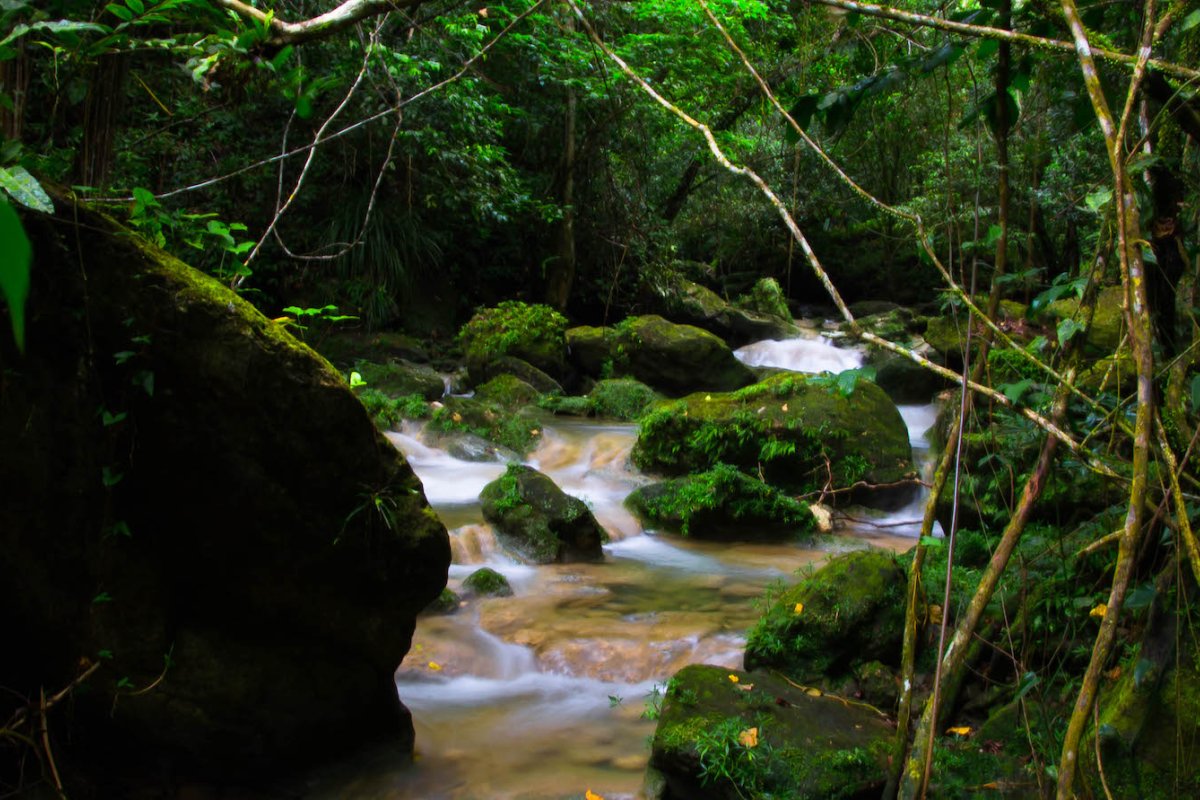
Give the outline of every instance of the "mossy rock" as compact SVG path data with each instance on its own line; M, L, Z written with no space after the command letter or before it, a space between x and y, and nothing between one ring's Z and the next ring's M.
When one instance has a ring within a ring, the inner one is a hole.
M354 370L358 372L367 387L392 397L417 395L428 401L437 400L445 394L445 378L430 367L402 360L396 360L383 363L375 363L367 361L359 361L354 364Z
M904 620L906 573L891 553L872 549L841 554L776 598L748 635L744 659L746 669L777 669L803 684L851 672L856 666L875 660L894 667L899 657Z
M1099 291L1096 297L1092 319L1085 338L1085 353L1095 356L1104 356L1113 354L1120 346L1125 326L1123 307L1123 292L1120 286L1110 286ZM1081 323L1078 299L1068 298L1051 303L1047 308L1048 315L1056 322L1068 319L1074 319Z
M935 395L949 385L945 378L903 356L876 348L871 348L865 365L875 369L874 382L881 388L898 404L925 404L930 402Z
M961 367L967 339L966 314L964 310L956 317L949 314L928 318L923 335L925 342L942 357L942 361L953 368ZM996 323L1018 342L1028 341L1033 338L1034 329L1025 324L1027 306L1012 300L1002 300L999 305ZM971 333L973 355L984 330L982 324L976 323L975 329ZM977 298L978 304L986 305L986 298Z
M504 373L488 381L476 389L475 396L480 401L493 403L507 410L514 410L537 402L542 395L540 391L525 381L509 373Z
M541 564L600 560L603 556L601 545L605 537L604 531L583 501L566 494L547 476L527 466L510 463L504 475L485 486L481 494L483 516L494 526L500 542L529 561Z
M423 364L429 362L429 355L425 345L417 338L402 333L383 331L339 330L335 329L327 333L307 338L310 345L337 366L349 370L356 360L382 364L397 360Z
M617 333L612 327L579 326L567 330L565 334L569 360L582 374L594 378L611 377L617 344Z
M485 440L498 449L506 449L523 457L533 450L542 438L542 416L536 408L523 407L515 411L493 402L475 398L459 397L446 397L441 408L436 408L426 430L439 440L452 442L465 436L473 436Z
M626 504L651 526L702 539L737 540L770 540L791 539L813 532L816 522L806 503L798 501L770 486L727 465L718 465L711 470L641 487L633 491L626 500Z
M910 347L914 342L927 328L929 320L919 316L909 309L901 307L896 307L890 310L855 319L860 329L873 334L881 338ZM848 323L841 326L846 333L851 333Z
M771 279L762 279L774 284L775 294L765 283L757 295L743 296L738 303L731 304L706 287L680 276L676 275L660 279L646 291L647 308L676 323L691 325L708 331L734 346L765 339L782 339L796 336L799 332L793 321L776 283Z
M678 325L654 315L626 319L617 329L617 353L614 363L615 374L631 376L670 396L677 396L698 390L729 391L754 383L755 373L736 359L724 341L709 332L690 325Z
M408 650L417 614L444 588L450 556L448 537L405 459L373 425L343 377L327 361L221 283L193 269L81 202L56 197L57 214L20 213L34 249L24 355L16 353L11 336L0 336L0 438L10 456L0 460L0 624L6 641L0 682L13 697L37 697L39 687L65 687L80 674L80 656L103 656L103 667L70 694L69 714L54 719L55 754L67 777L83 774L93 782L71 796L122 797L141 794L122 781L128 771L220 785L248 777L269 785L279 774L387 740L398 754L412 748L412 724L396 693L393 671ZM386 521L373 511L377 503L390 511Z
M893 734L885 715L862 704L850 704L839 698L810 694L775 676L706 665L688 665L668 682L651 747L650 768L662 776L665 787L661 796L673 800L735 800L750 797L778 797L793 800L823 800L877 796L886 779L887 751Z
M513 595L513 591L506 577L502 574L488 567L483 567L471 573L464 581L462 587L464 591L470 595L477 596L506 597Z
M914 486L902 483L913 475L912 454L907 429L895 405L877 385L860 379L847 394L833 377L778 373L753 386L731 393L695 393L682 399L660 403L642 419L632 456L635 465L648 472L674 476L709 469L719 463L731 464L750 474L762 474L768 483L795 494L817 492L830 483L837 490L864 483L853 491L838 495L838 499L889 507L905 502L913 494Z
M481 309L459 330L458 339L463 348L466 364L473 375L505 355L527 362L550 376L563 376L566 354L566 319L548 306L512 301L505 301L492 308ZM485 380L497 373L483 375Z
M355 390L356 395L365 407L378 428L385 431L397 429L402 421L407 419L412 420L429 418L433 412L433 406L418 394L394 397L369 387L361 387Z
M461 596L449 588L445 588L437 598L426 607L424 613L430 615L446 615L455 613L459 610L461 601Z
M770 277L764 277L757 281L749 292L736 298L735 303L738 307L763 314L772 316L790 322L792 318L783 290L775 279Z
M510 375L528 384L541 394L562 393L563 387L557 380L532 364L517 357L506 355L470 367L468 373L469 380L472 385L479 386L502 375Z
M594 385L588 395L581 397L546 396L539 402L540 406L557 414L580 416L593 416L623 421L633 421L639 418L656 402L662 399L661 395L639 381L628 378L601 380Z

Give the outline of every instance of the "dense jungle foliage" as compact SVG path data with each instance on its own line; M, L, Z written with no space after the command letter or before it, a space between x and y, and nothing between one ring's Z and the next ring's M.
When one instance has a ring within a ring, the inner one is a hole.
M559 343L567 324L609 325L646 310L681 276L732 299L770 276L793 311L836 317L875 353L899 356L970 390L946 402L927 528L936 515L953 537L924 537L907 559L906 617L890 793L923 797L931 774L979 754L943 735L970 674L993 705L1012 702L1039 791L1067 798L1108 792L1099 740L1132 754L1141 734L1120 717L1141 695L1176 693L1175 720L1196 719L1200 658L1195 607L1200 553L1193 530L1200 480L1194 456L1200 425L1196 276L1200 266L1200 5L1195 1L908 0L888 7L845 0L507 0L503 1L123 0L112 2L2 0L0 26L0 288L18 344L28 283L26 243L14 206L52 213L41 185L62 187L124 221L164 249L211 273L315 343L334 324L411 334L466 362L507 354L524 337ZM1126 792L1196 792L1200 763L1177 761L1159 777L1115 772L1106 778ZM854 313L894 308L914 308L925 330L860 327ZM392 420L429 413L420 396L400 404L365 397ZM1183 722L1153 747L1192 753ZM913 674L936 673L934 686L914 696ZM455 334L481 306L494 310Z

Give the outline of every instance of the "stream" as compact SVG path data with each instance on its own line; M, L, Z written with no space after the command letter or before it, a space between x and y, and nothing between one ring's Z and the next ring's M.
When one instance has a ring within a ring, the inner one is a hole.
M902 551L912 546L921 513L919 497L911 506L888 514L853 508L836 535L817 544L709 543L646 530L621 504L632 488L649 481L628 463L637 432L636 424L555 419L544 426L543 441L526 463L548 474L565 491L586 501L609 535L603 563L525 566L505 554L482 518L478 494L506 469L502 462L464 462L422 442L417 426L388 434L422 480L428 500L450 531L453 553L448 586L457 591L468 574L484 564L506 575L515 596L468 600L453 614L420 617L411 650L395 674L399 695L412 712L417 736L414 764L398 765L393 751L369 754L323 778L312 797L402 800L544 800L579 797L589 790L608 800L639 797L654 722L642 717L655 690L687 663L706 663L740 668L745 632L760 615L756 605L769 584L790 581L798 568L846 550L872 546ZM810 372L860 367L862 354L813 338L753 344L737 352L745 363ZM934 423L934 406L901 406L919 464L928 462L924 432Z

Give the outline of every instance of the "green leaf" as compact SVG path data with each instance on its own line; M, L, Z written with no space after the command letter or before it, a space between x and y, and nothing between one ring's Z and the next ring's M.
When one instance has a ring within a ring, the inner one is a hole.
M1191 413L1194 414L1200 409L1200 373L1199 375L1194 376L1191 382Z
M1058 324L1056 331L1060 345L1067 343L1070 339L1084 328L1083 324L1071 318L1061 320Z
M123 6L116 5L115 3L110 3L104 9L125 22L131 21L134 15L129 9Z
M126 5L136 14L141 15L144 11L144 5L142 0L125 0Z
M99 604L111 602L114 598L107 592L102 591L93 597L92 602L94 604Z
M110 427L119 423L127 417L127 412L119 412L114 414L105 409L101 412L102 423L104 427Z
M1015 697L1018 700L1023 697L1031 690L1039 684L1040 680L1036 673L1031 671L1025 673L1022 678L1020 687Z
M43 213L53 213L55 207L38 180L22 167L15 166L7 168L0 167L0 185L14 200L27 207Z
M938 549L945 547L945 539L931 536L920 536L920 544L926 547Z
M35 22L30 24L19 24L13 27L6 37L0 40L0 47L7 45L19 38L32 32L42 30L57 34L70 34L80 32L86 32L109 33L111 29L106 26L99 24L64 19L60 20Z
M124 474L116 471L110 467L106 466L102 468L102 480L103 484L106 488L110 488L119 484L124 477Z
M1032 379L1024 379L1014 383L1004 384L999 387L1003 394L1013 403L1018 403L1023 395L1032 387L1033 383Z
M1179 32L1185 32L1198 25L1200 25L1200 9L1196 9L1189 13L1180 24Z
M25 305L29 290L32 249L16 211L5 201L0 201L0 291L9 310L14 339L20 352L24 353L24 321Z
M1112 189L1107 187L1102 187L1090 193L1085 198L1086 207L1094 213L1100 213L1101 209L1108 205L1112 198Z
M1157 590L1153 582L1146 582L1137 587L1130 593L1124 604L1125 609L1130 610L1139 610L1148 607L1154 600L1157 594Z

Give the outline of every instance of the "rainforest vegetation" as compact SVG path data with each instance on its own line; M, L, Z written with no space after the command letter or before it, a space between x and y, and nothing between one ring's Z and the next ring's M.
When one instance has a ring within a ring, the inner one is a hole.
M746 722L695 725L686 710L724 692L741 704L755 676L682 674L663 695L655 764L692 764L698 790L715 797L853 796L863 771L877 773L885 797L966 796L996 791L1060 797L1194 797L1200 790L1200 655L1196 611L1200 558L1192 511L1200 512L1200 5L1194 0L906 0L889 6L846 0L243 0L0 1L0 405L15 403L50 317L36 302L38 250L46 220L115 220L155 247L207 273L334 364L384 429L414 418L447 435L469 429L503 452L525 455L538 437L540 412L643 420L634 462L675 482L638 501L678 529L729 528L729 515L710 521L714 486L737 487L739 508L810 530L807 503L876 496L911 474L905 442L859 444L836 408L818 424L798 409L843 402L864 425L881 424L897 391L942 398L922 537L869 580L826 576L834 585L886 592L862 608L832 596L818 573L765 599L761 622L748 634L746 668L771 669L778 707L807 704L796 682L830 691L841 629L853 624L885 644L871 659L887 675L876 739L835 749L834 785L797 789L810 767L793 741L759 739ZM35 773L62 790L46 722L94 674L100 653L73 670L46 668L1 704L0 753L23 766L0 771L0 793L19 790ZM867 351L872 368L812 379L758 378L727 352L795 319L818 318ZM395 528L395 505L385 491L364 491L347 523ZM708 327L656 363L642 349L678 334L656 316ZM137 367L160 330L130 330L134 343L102 358ZM542 541L537 558L577 550L598 558L601 533L590 519L586 543ZM366 353L408 349L429 363L400 369ZM499 515L529 501L500 487L488 500ZM477 389L473 399L443 398L442 375L461 365L454 390ZM104 406L92 423L119 434L124 412ZM64 308L63 330L85 330L90 311ZM20 472L23 455L4 444L5 480ZM152 397L155 377L150 361L133 378Z

